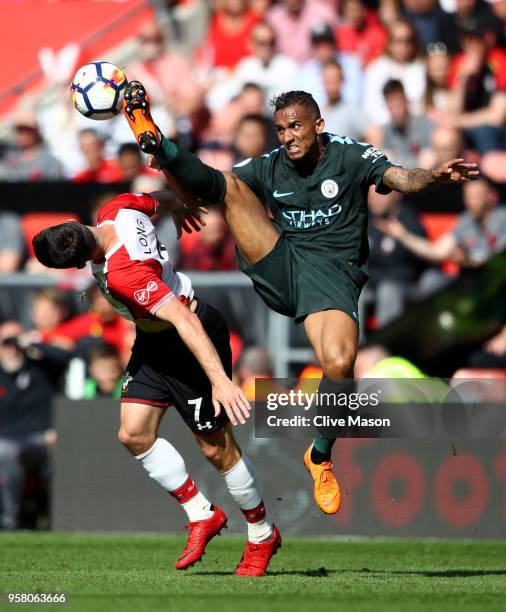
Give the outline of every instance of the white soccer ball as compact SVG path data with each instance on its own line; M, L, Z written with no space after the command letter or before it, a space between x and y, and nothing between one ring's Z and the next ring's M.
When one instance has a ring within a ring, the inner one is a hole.
M109 119L120 112L127 80L123 71L111 63L103 61L97 61L85 65L79 68L71 84L71 97L74 107L85 117L96 120L104 120Z

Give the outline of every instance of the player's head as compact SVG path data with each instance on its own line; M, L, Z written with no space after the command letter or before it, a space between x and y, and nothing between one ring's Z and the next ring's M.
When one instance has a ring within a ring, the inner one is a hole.
M97 245L94 235L88 227L82 224L74 222L67 222L62 224L46 228L34 236L32 242L36 258L46 267L59 269L74 268L81 268L85 266L87 261L91 260Z
M318 148L318 136L324 132L324 121L321 117L320 108L310 93L302 91L289 91L274 97L271 101L274 111L274 119L277 135L289 158L293 161L301 160Z

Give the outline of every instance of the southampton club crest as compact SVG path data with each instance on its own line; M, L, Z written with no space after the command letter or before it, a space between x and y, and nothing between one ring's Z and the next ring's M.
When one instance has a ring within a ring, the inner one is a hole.
M327 179L322 182L321 187L321 192L324 197L331 199L337 196L339 190L337 182L331 179Z
M133 380L133 375L132 377L128 371L127 371L124 376L122 382L122 391L125 392L128 390L129 383Z

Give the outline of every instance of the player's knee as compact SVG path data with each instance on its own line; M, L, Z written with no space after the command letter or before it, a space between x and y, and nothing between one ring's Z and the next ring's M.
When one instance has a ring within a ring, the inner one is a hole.
M325 351L323 357L322 369L325 376L331 379L339 379L352 377L356 353L353 349L344 347L335 347L337 348Z
M152 447L155 441L155 436L150 433L138 432L132 431L125 427L121 427L118 433L118 438L121 444L134 455L138 455L144 453Z
M230 208L237 204L240 204L241 200L241 181L234 173L230 172L223 172L226 180L226 194L224 200L221 204L221 208Z

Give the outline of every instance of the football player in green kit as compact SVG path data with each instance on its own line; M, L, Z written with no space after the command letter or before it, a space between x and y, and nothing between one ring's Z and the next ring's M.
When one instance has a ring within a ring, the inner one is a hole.
M367 237L367 194L372 184L379 194L395 190L405 194L421 193L445 183L472 180L479 176L477 164L460 159L452 159L433 170L405 169L387 159L384 153L371 145L327 133L318 105L310 94L302 91L289 91L273 99L275 125L281 147L263 156L242 161L229 172L220 172L210 167L159 133L149 114L149 102L142 84L132 81L125 92L124 112L141 148L154 156L170 185L190 208L203 203L219 204L237 245L240 269L252 279L255 289L269 307L302 323L324 374L319 390L327 383L352 379L358 343L358 297L367 277L368 242ZM304 455L304 462L314 480L315 501L324 513L335 514L340 506L340 489L332 470L331 451L335 439L318 435ZM271 210L273 220L267 215L265 205Z

